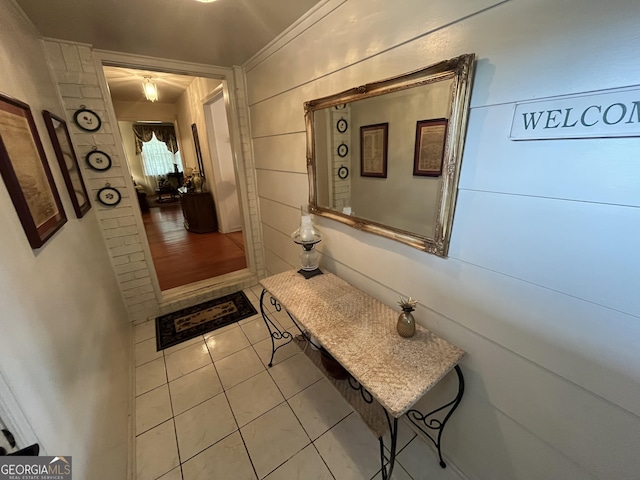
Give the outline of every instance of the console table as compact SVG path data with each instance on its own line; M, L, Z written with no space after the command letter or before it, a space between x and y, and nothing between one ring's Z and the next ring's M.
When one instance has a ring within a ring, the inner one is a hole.
M314 338L350 373L350 379L337 387L379 439L383 480L391 477L396 455L398 420L404 414L437 448L441 467L445 467L440 448L443 429L454 410L459 406L464 390L464 379L458 364L464 355L463 351L417 324L414 337L404 339L396 332L396 324L399 313L331 273L326 273L307 279L295 271L289 271L260 280L263 289L260 301L261 314L271 335L272 348L271 365L276 351L294 339L292 334L279 328L265 308L265 300L269 295L271 304L278 312L283 308L307 340ZM459 381L457 395L452 401L427 414L411 408L451 370L455 370ZM389 458L385 457L383 435L390 431ZM354 394L344 394L350 389Z

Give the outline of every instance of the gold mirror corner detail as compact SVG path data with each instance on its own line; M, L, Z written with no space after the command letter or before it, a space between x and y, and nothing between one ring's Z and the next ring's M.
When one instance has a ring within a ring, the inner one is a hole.
M447 257L468 116L476 54L465 54L406 74L367 84L304 103L307 146L307 166L309 181L309 208L312 213L346 224L356 229L385 237L438 256ZM339 169L346 167L349 173L346 177L339 175Z

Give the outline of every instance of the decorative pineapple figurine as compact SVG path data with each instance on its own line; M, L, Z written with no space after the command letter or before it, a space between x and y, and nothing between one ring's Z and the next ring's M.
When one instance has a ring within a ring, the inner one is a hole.
M407 338L412 337L415 333L416 328L415 325L415 320L411 312L414 311L418 302L410 297L407 299L400 297L400 301L398 303L402 310L402 313L398 316L397 329L398 333L403 337Z

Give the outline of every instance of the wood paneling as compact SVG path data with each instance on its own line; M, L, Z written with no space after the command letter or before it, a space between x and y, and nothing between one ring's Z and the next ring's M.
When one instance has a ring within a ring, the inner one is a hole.
M217 232L200 234L190 232L185 229L183 223L183 216L180 204L177 203L153 209L142 215L154 264L161 290L165 290L222 275L246 268L246 262L242 232L223 234Z
M294 208L306 189L306 178L272 152L272 144L296 157L301 154L295 138L303 129L302 102L416 69L463 53L476 52L478 60L449 259L442 259L319 217L314 220L323 234L321 265L391 306L400 294L421 299L416 318L428 328L468 351L462 367L469 382L459 414L453 415L444 453L470 478L538 479L636 478L640 459L631 449L640 442L640 405L637 394L640 378L637 366L640 306L636 295L640 266L635 239L639 237L637 139L604 139L512 142L508 138L514 102L632 85L640 75L640 63L629 61L640 53L637 26L640 16L636 0L588 1L521 0L508 2L480 11L490 3L483 2L465 18L458 15L466 2L428 4L414 0L385 3L349 0L249 70L247 86L251 107L251 127L255 137L270 136L256 151L264 237L267 270L272 274L297 265L296 250L287 238L288 227L298 216ZM419 20L434 14L433 25ZM405 32L415 36L407 42Z

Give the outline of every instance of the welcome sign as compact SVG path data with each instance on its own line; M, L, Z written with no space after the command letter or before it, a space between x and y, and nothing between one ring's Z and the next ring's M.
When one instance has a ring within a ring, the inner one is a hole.
M564 96L546 100L516 103L509 139L514 140L608 137L621 137L640 136L640 86L626 89L596 93Z

